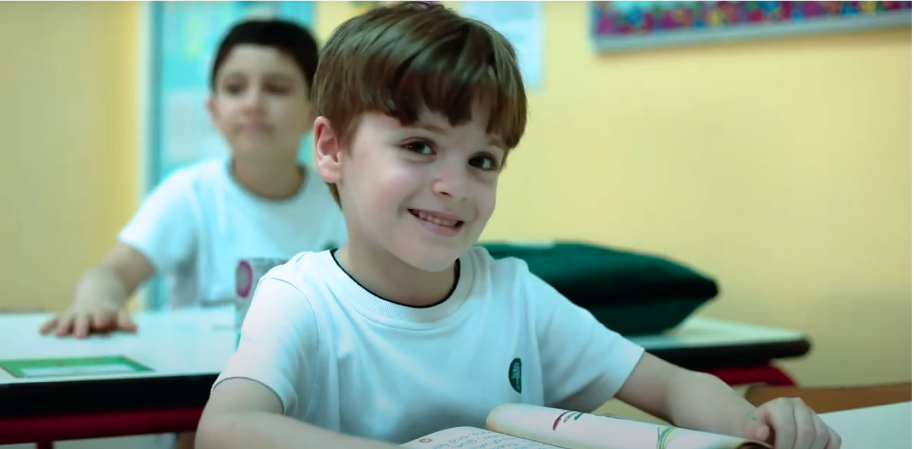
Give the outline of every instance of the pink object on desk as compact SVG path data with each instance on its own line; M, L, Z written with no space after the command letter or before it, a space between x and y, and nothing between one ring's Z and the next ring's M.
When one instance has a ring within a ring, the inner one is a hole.
M796 383L790 375L781 369L771 365L762 365L764 366L723 368L708 370L706 372L716 376L731 386L735 386L757 384L765 384L775 386L796 386Z

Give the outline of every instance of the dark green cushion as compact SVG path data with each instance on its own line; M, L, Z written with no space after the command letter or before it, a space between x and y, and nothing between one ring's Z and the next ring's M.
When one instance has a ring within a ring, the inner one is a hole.
M718 295L718 286L714 279L683 264L661 256L622 250L592 244L566 241L543 245L494 242L481 243L494 258L515 257L526 261L532 273L543 279L571 301L589 310L606 326L622 334L655 334L675 327L702 305Z

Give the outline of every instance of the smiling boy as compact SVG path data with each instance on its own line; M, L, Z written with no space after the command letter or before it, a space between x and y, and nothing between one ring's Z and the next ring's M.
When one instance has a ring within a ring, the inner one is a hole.
M323 49L314 85L316 161L321 175L342 207L350 239L338 250L302 253L262 278L244 325L240 345L214 386L197 433L198 448L387 448L454 425L484 427L488 411L503 403L527 403L590 412L614 397L682 426L773 441L778 449L838 449L841 440L807 407L799 401L775 401L756 409L716 378L670 366L604 326L533 274L517 259L494 260L484 249L474 246L495 209L497 184L509 152L518 145L526 127L527 100L515 53L504 37L489 27L439 6L408 2L367 12L340 25Z

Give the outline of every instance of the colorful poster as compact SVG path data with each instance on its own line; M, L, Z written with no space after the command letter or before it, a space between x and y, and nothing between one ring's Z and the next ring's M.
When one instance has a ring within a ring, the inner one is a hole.
M104 356L102 357L88 357L39 359L0 360L0 368L17 378L35 378L76 377L82 376L95 377L109 375L149 372L154 371L148 367L123 356Z
M608 51L689 44L713 41L834 32L912 25L912 1L730 1L596 1L591 3L592 37L597 50Z

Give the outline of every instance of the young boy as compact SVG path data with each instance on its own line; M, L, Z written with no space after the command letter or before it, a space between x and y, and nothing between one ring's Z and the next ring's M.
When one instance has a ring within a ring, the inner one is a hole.
M321 176L332 186L347 221L349 241L336 251L304 252L262 278L246 321L238 349L217 381L198 428L197 445L201 448L387 448L454 425L484 426L488 411L502 403L530 403L590 412L614 397L681 426L772 441L777 449L838 449L840 439L801 401L779 400L755 409L719 379L666 364L605 327L533 274L517 259L494 260L483 248L473 247L494 210L497 182L508 152L517 146L526 126L527 102L514 51L504 37L485 25L460 16L440 6L406 3L367 12L340 25L322 51L312 96L319 115L315 123L316 156Z
M235 297L235 268L239 259L264 257L287 259L301 251L320 250L341 245L347 237L341 211L319 176L297 162L301 143L313 124L315 116L309 98L318 58L318 45L308 31L291 22L279 20L252 20L239 23L228 32L218 48L210 78L212 96L207 105L212 118L231 149L230 156L205 161L175 172L153 191L119 237L119 241L100 265L86 272L77 286L74 303L63 313L43 325L40 332L85 337L95 331L120 330L133 331L136 327L124 306L136 289L156 272L168 277L172 307L216 304Z

